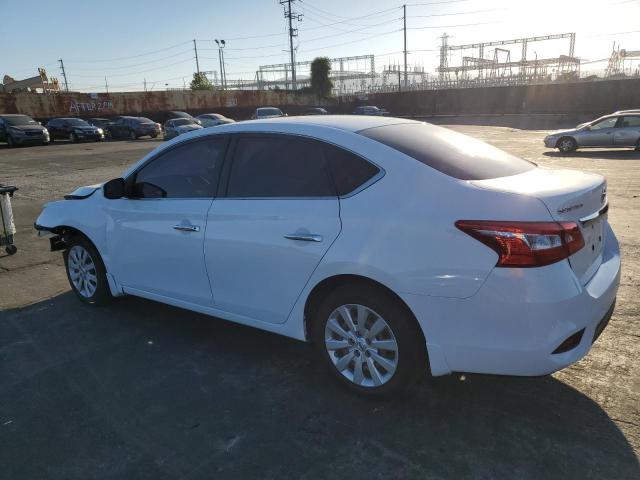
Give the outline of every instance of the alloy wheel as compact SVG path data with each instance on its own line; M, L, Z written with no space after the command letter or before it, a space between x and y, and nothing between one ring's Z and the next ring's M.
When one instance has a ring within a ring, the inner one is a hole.
M69 250L68 257L68 270L71 281L79 294L85 298L91 298L96 292L98 284L97 273L95 264L89 252L82 245L75 245Z
M340 374L357 386L366 387L378 387L388 382L394 375L398 366L399 350L396 338L389 324L377 313L365 306L357 304L349 304L338 307L331 313L325 327L325 347L334 366Z

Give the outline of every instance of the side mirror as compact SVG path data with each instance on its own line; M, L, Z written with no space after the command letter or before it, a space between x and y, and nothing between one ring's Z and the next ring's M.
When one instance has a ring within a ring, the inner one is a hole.
M104 184L103 189L104 194L105 198L110 199L119 199L125 196L125 182L123 178L117 178L112 180L111 180Z

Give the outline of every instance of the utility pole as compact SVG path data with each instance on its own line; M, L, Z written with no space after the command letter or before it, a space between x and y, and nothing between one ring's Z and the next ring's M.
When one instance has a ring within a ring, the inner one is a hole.
M67 78L64 66L63 60L61 59L59 59L60 64L62 73L64 80L65 85L65 89L67 92L69 91L68 86Z
M105 88L107 94L108 92L108 87L107 78L105 75Z
M404 85L406 90L408 85L407 70L407 38L406 15L406 3L403 6L403 15L404 47Z
M195 56L197 73L200 74L198 58L198 55L196 41L195 39L193 40Z
M144 78L144 91L147 92L147 85L146 78Z
M284 6L284 16L288 19L289 29L290 51L291 64L292 84L292 88L295 92L297 86L296 83L296 76L294 55L293 42L293 38L298 35L297 29L293 28L293 22L294 18L298 21L302 20L302 15L292 11L292 3L297 0L280 0L280 4Z

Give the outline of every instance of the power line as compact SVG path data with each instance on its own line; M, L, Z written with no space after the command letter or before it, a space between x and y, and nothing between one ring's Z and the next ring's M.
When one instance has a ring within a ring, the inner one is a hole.
M114 61L123 60L145 56L169 50L185 44L191 43L191 40L179 43L171 46L156 50L148 52L135 55L107 59L89 60L68 60L68 62L77 63L97 63Z
M107 70L125 70L129 68L134 68L143 65L154 63L183 55L187 53L191 54L192 50L190 47L190 49L179 52L175 54L143 62L137 62L134 64L130 64L121 66L101 67L83 68L73 67L73 70L86 71L94 71L98 70L102 71Z
M502 23L498 21L490 21L488 22L480 22L464 24L448 25L425 26L419 27L410 27L407 29L414 30L430 29L449 28L466 27L471 26L475 26L491 24Z
M131 72L115 74L111 74L110 77L119 77L135 75L151 71L158 70L185 63L193 61L194 57L190 57L190 58L169 64L156 67L135 72ZM96 78L103 77L103 75L76 75L77 77L90 78Z

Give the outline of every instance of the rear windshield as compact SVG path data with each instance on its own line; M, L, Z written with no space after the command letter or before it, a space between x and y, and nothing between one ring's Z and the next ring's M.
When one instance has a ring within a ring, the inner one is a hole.
M535 164L507 153L486 143L448 129L422 123L408 123L375 127L357 132L362 135L377 141L397 150L435 169L452 177L463 180L478 180L508 176L519 174L535 168Z
M197 122L193 119L183 118L181 119L176 119L172 120L173 127L174 126L180 126L185 125L196 124L197 126Z
M258 109L258 114L261 115L282 115L282 111L280 109L276 108L262 108Z
M149 124L156 123L151 120L145 117L137 117L136 119L139 123L144 124Z

